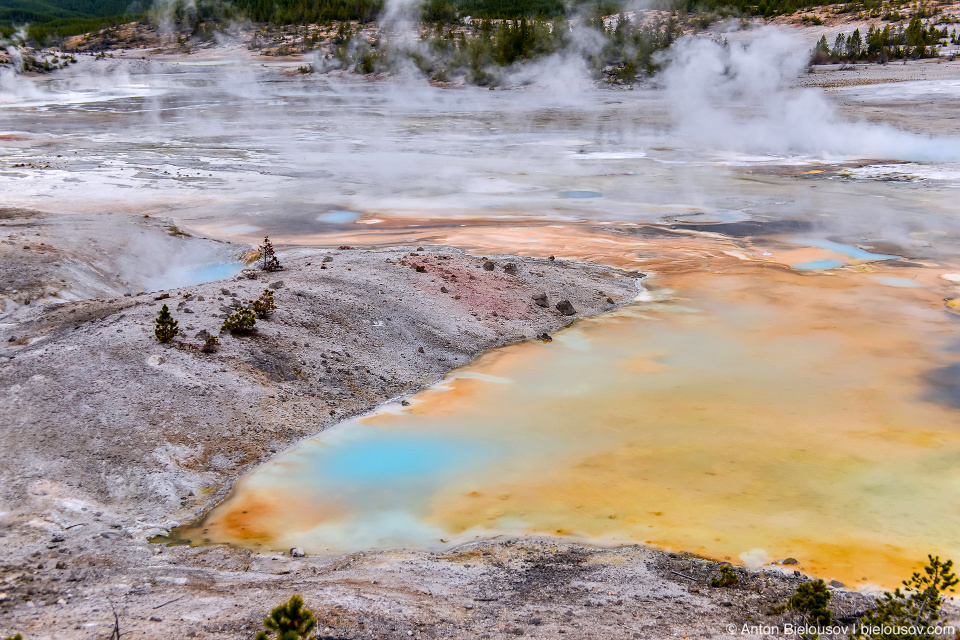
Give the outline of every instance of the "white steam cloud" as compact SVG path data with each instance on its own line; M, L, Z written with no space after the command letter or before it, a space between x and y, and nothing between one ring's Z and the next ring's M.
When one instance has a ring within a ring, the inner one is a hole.
M659 77L671 105L678 133L686 143L728 151L821 157L830 159L851 158L920 161L960 161L960 140L926 136L902 131L889 126L844 120L823 92L817 89L798 89L791 86L806 67L810 48L796 34L772 28L761 30L747 39L727 44L696 37L683 38L662 56L666 67Z

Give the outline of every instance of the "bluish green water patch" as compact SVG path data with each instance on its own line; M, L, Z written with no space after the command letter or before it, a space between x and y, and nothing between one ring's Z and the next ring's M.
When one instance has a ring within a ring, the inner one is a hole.
M145 289L149 292L192 286L231 278L244 269L245 263L238 261L226 261L197 265L186 265L173 267L153 278L145 285Z
M846 265L844 261L829 259L823 259L790 264L791 268L802 270L824 270L838 268Z
M367 437L343 443L336 451L332 450L317 461L317 468L321 474L334 483L346 482L379 485L385 482L394 483L412 479L418 481L425 477L436 477L451 474L477 461L476 443L439 435L425 435L406 437L372 433Z
M889 260L902 258L902 256L894 255L872 253L854 246L823 239L803 238L791 238L790 242L797 244L814 247L845 255L858 260Z
M317 220L323 222L342 224L351 223L355 222L362 217L362 213L355 211L343 210L324 213L317 216Z
M564 191L559 194L561 198L570 199L585 199L603 197L600 192L585 190L567 190L569 191Z
M186 281L179 286L189 286L231 278L239 273L245 266L242 262L237 261L214 263L192 268L186 272Z
M225 232L234 233L250 233L258 231L262 228L252 225L237 225L235 226L227 227L223 229Z

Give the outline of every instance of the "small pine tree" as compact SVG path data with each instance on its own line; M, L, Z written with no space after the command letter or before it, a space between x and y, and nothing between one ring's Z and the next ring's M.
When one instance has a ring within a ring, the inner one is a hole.
M242 334L249 333L255 329L256 321L255 313L251 310L240 307L236 307L235 312L228 317L224 322L221 328L221 332L228 331L233 334Z
M862 36L858 27L847 40L846 47L847 56L852 60L859 60L863 52L864 44Z
M953 560L942 561L936 556L928 555L928 563L923 570L923 575L916 571L909 580L902 581L905 591L898 588L893 592L886 592L878 601L876 608L867 612L862 618L855 638L875 640L886 640L893 637L882 633L883 628L914 627L921 631L910 640L931 640L936 636L931 632L927 632L930 627L935 627L938 621L942 619L941 606L947 592L952 592L958 583L958 579L952 570ZM868 633L873 629L881 629L881 634ZM895 638L905 638L898 634Z
M158 341L162 343L170 342L179 332L177 321L173 319L166 304L164 304L161 309L156 319L155 330L155 336Z
M823 580L821 579L800 584L795 593L784 606L778 608L777 613L783 613L788 610L800 615L799 626L808 627L826 627L831 625L833 613L829 608L829 602L831 598L831 594Z
M847 47L847 37L841 32L837 34L834 44L833 51L833 57L839 60L846 58L848 54Z
M276 640L297 640L306 639L309 634L316 626L316 621L311 610L304 608L303 598L295 593L288 602L275 608L269 617L264 620L264 625L268 630L276 633ZM270 640L267 631L259 631L256 636L256 640Z
M820 65L829 62L831 54L830 48L825 35L823 35L816 45L811 54L810 65Z
M261 253L260 261L261 269L270 272L282 269L272 244L269 239L269 237L265 237L263 244L259 247L260 255Z
M274 299L273 292L269 289L264 289L264 290L260 297L256 300L250 301L250 307L256 314L258 318L265 319L277 308Z

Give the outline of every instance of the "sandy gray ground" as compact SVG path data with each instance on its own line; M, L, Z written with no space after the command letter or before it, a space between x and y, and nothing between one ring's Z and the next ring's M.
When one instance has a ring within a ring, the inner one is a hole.
M0 312L0 318L25 305L45 301L58 301L119 296L151 290L156 282L175 280L178 274L171 266L185 261L210 262L234 260L249 248L222 241L191 237L177 227L172 220L146 216L98 214L53 214L32 210L0 207Z

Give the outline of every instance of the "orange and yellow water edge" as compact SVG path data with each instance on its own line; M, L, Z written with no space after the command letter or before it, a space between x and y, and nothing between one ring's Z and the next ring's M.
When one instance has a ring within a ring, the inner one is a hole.
M503 535L551 535L606 544L644 544L755 564L794 556L806 572L856 585L894 586L930 553L960 558L960 320L943 301L957 285L944 277L944 265L851 262L850 266L821 272L792 270L776 262L817 257L814 249L775 244L770 251L750 253L724 243L672 240L657 246L666 268L646 280L647 291L636 303L604 316L580 320L555 335L553 343L523 342L489 351L412 398L411 406L389 405L368 416L346 422L286 452L239 480L232 494L197 525L179 532L194 541L280 549L300 546L312 553L343 553L372 548L446 548L466 541ZM581 251L596 251L606 239L584 234ZM623 264L619 253L617 239L608 261Z

